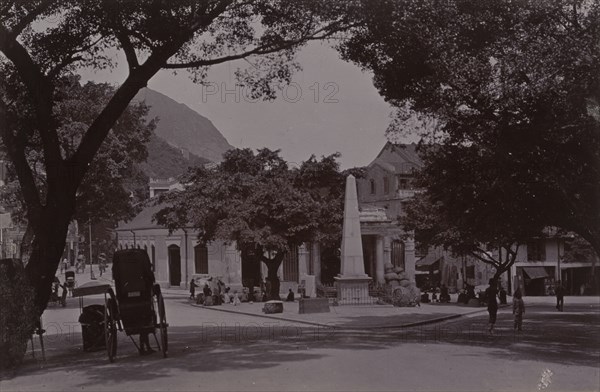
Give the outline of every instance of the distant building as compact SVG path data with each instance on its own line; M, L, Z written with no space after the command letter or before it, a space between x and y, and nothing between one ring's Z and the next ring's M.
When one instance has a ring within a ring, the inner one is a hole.
M181 185L176 178L171 177L166 179L156 178L150 178L149 183L150 197L152 198L156 196L171 190L176 189L182 189Z
M208 244L202 244L197 241L198 232L191 227L169 233L167 229L153 222L152 217L165 205L155 205L144 208L132 221L120 223L116 230L118 247L122 249L131 248L139 248L147 251L153 266L157 281L162 287L172 287L187 288L192 277L219 277L228 285L235 288L251 282L258 287L261 281L266 275L266 267L251 250L239 251L235 244L222 241L214 241ZM299 283L309 272L313 273L316 259L312 246L308 245L308 249L303 246L286 256L280 268L281 288L284 293L290 288L296 290ZM149 186L151 198L172 189L183 189L176 179L151 179Z
M576 295L591 294L591 268L593 253L590 257L574 260L565 261L565 254L569 252L570 240L575 235L562 232L553 227L547 227L544 231L543 235L529 240L519 249L517 260L511 270L511 274L519 285L526 295L553 295L558 280L560 280L567 294ZM596 268L596 279L600 281L600 273Z
M165 228L152 221L152 216L165 206L155 205L144 209L130 222L120 224L116 230L119 249L135 248L144 249L149 255L157 281L163 287L187 288L191 279L201 277L218 277L231 288L240 288L244 285L248 286L251 282L256 287L260 286L260 281L267 275L266 267L251 250L239 251L235 244L217 240L207 244L200 243L197 239L198 232L192 228L177 230L171 233ZM301 247L286 257L280 268L281 288L283 294L290 288L295 291L300 281L313 271L315 260L311 249Z
M358 194L361 213L361 229L363 237L363 248L366 272L380 283L383 283L383 265L388 262L404 268L408 276L416 282L417 286L423 289L444 284L453 292L462 288L464 284L478 286L486 284L494 272L492 267L468 257L455 258L448 252L441 249L432 249L423 254L417 254L411 233L405 233L399 225L398 219L405 214L407 201L420 191L414 184L415 174L424 166L416 150L416 144L396 144L388 142L373 161L368 165L365 177L358 180ZM379 218L373 219L374 210L379 211Z
M365 272L380 284L384 283L384 265L389 262L395 266L403 268L411 280L415 280L415 255L414 240L410 234L404 232L398 224L398 217L404 213L404 203L415 195L416 190L413 185L415 172L422 167L422 162L416 152L416 144L399 145L388 142L377 156L367 167L365 177L357 180L358 194L365 266Z

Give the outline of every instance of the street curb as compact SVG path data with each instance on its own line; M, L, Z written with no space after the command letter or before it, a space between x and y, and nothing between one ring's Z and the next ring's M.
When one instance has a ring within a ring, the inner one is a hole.
M354 331L359 330L375 330L394 329L407 328L424 325L438 323L449 320L471 315L478 313L483 313L487 312L487 309L478 309L467 313L459 314L450 314L450 315L406 324L386 326L364 327L339 327L334 325L333 328L338 328L342 330ZM269 319L310 325L320 327L332 328L332 325L307 321L298 320L281 317L270 316L263 314L258 314L246 312L236 311L225 309L218 309L212 306L205 306L192 303L191 306L214 311L256 317L260 317Z

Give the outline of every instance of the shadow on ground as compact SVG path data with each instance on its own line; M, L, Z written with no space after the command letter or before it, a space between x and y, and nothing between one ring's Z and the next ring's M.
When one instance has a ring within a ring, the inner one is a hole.
M216 325L208 322L201 326L185 327L173 327L169 329L169 357L165 358L158 352L148 356L140 356L131 340L121 331L118 336L118 351L116 363L109 363L105 351L83 352L80 336L51 339L47 342L47 359L45 363L29 358L23 366L11 374L4 374L2 378L21 377L49 371L77 371L85 373L86 383L102 383L110 386L110 380L151 380L169 375L172 369L201 373L205 372L243 369L267 369L282 364L317 359L327 355L322 349L349 350L383 350L395 346L417 344L437 345L443 344L456 346L456 356L449 360L461 360L461 348L478 346L489 348L489 355L503 356L511 360L534 360L568 365L597 367L600 356L600 338L598 334L600 306L586 306L572 307L568 312L557 312L546 306L532 306L526 313L523 332L515 333L512 328L512 315L507 312L499 313L495 336L486 332L487 315L457 319L437 324L410 328L369 329L353 330L307 326L298 327L273 320L260 320L243 325Z

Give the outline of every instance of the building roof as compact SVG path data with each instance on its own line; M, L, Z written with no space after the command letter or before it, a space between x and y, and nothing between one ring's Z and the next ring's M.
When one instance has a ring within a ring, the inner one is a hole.
M423 167L423 163L416 150L417 146L415 143L407 144L396 144L389 142L387 142L375 159L369 164L369 168L375 165L378 165L391 172L398 173L405 173L410 174L415 169L419 169Z
M131 220L127 222L120 222L115 231L125 231L147 229L159 228L163 228L163 226L159 225L155 222L152 221L152 216L166 206L164 203L158 203L156 204L152 204L146 207L137 215Z
M384 208L368 205L363 205L360 209L359 214L361 223L366 222L392 222L387 216Z

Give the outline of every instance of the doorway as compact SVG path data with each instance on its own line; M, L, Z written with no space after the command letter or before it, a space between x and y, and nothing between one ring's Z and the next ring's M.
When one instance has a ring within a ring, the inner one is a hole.
M168 248L169 277L169 282L171 286L180 286L181 280L181 266L180 247L176 245L169 245Z

